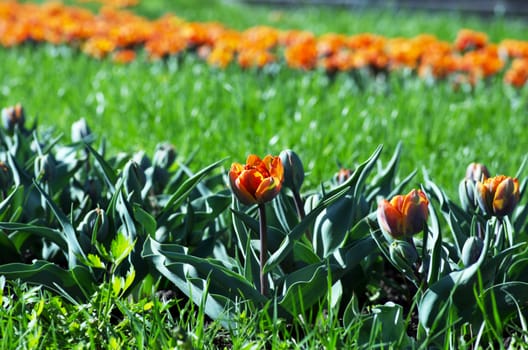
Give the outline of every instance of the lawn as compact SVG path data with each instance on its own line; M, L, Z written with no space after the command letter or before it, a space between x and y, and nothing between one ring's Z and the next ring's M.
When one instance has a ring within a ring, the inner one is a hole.
M38 135L2 133L2 162L18 165L13 187L3 191L0 227L7 233L0 243L9 253L0 268L3 311L0 320L2 347L143 348L206 347L252 349L266 344L273 348L317 348L387 346L424 348L432 344L447 348L496 347L526 340L525 297L518 297L517 313L502 314L512 306L506 295L527 295L523 273L527 253L522 238L526 232L523 173L516 175L527 153L528 141L525 137L528 89L503 82L504 71L471 85L450 79L424 79L407 69L380 75L365 71L330 74L319 67L312 70L292 69L280 61L262 68L213 67L190 51L153 62L143 51L128 65L90 57L71 46L27 43L14 48L0 48L0 101L3 108L20 102L24 106L28 126L38 121ZM480 18L458 13L425 13L321 8L275 9L247 6L234 1L180 1L144 1L129 10L154 20L169 12L189 21L215 21L239 31L259 25L309 31L318 36L331 32L351 35L368 32L391 38L430 34L452 43L462 27L485 32L494 44L506 39L525 39L526 22L509 18ZM249 154L277 154L286 149L294 149L304 164L303 198L308 201L306 221L294 209L294 188L269 205L271 276L275 297L263 298L258 289L258 220L263 220L254 207L237 205L231 198L226 174L233 162L243 163ZM395 243L374 226L377 200L422 186L435 210L423 235ZM522 199L515 213L497 214L493 208L458 205L459 185L471 161L485 164L492 175L519 176L519 183L507 182ZM151 158L162 141L172 144L177 153L175 164L169 162L163 173L169 180L161 181L155 164L142 166L144 181L127 158L142 151ZM101 206L108 214L110 236L96 244L96 225L83 243L81 232L89 214ZM466 294L445 294L448 276L480 297L476 310L467 311L455 299L476 301ZM91 151L71 137L72 124L83 117L94 134ZM433 316L443 298L455 301L445 316L457 325L446 330ZM49 151L68 155L50 178L43 157ZM398 168L384 175L374 164L378 162L386 167L401 143ZM464 253L466 239L490 247L473 254L469 264ZM79 182L91 180L98 184L100 195L83 196ZM357 176L338 184L333 178L341 167L357 170ZM218 308L227 300L240 302L226 320ZM419 252L418 262L402 263L400 250L407 260L410 249ZM91 284L79 282L80 270L89 271ZM224 281L231 281L241 294L223 290ZM42 226L64 233L64 238L54 238ZM344 202L360 209L342 212L338 209ZM53 266L29 264L33 260L53 262ZM41 140L41 147L31 146L33 136ZM407 183L405 177L416 169L418 174ZM139 259L149 266L148 271L137 267ZM307 307L297 300L296 292L304 297ZM254 230L252 243L244 238ZM38 268L56 277L49 279ZM314 290L323 284L323 295ZM32 288L41 283L49 289ZM298 243L286 244L292 236ZM480 323L466 321L474 316Z

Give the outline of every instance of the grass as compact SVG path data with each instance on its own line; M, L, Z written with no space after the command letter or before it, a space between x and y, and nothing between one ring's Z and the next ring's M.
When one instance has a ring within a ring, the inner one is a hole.
M309 173L307 180L311 187L330 178L337 169L337 161L350 168L370 154L378 144L384 144L386 150L382 159L388 159L398 142L403 141L402 176L415 169L427 168L435 181L443 185L458 183L468 162L477 161L487 164L492 173L514 174L520 164L526 144L523 140L523 128L527 104L526 89L518 91L503 85L499 78L476 87L473 91L453 91L451 84L446 82L430 85L421 80L393 75L387 80L380 79L360 84L343 73L333 80L321 72L305 72L279 68L272 72L242 71L235 66L225 70L213 69L192 57L152 63L140 59L128 66L116 65L107 61L99 62L65 48L37 49L26 47L12 50L0 50L1 95L4 106L22 102L31 118L36 116L40 124L52 126L69 137L70 124L84 116L97 136L107 139L113 150L136 151L142 149L153 150L157 143L166 140L174 144L184 157L197 150L195 168L229 156L231 161L242 161L250 153L277 153L286 148L292 148L301 156Z
M107 140L112 152L148 150L150 154L157 143L167 140L175 145L183 158L197 151L191 169L197 169L227 156L230 161L243 161L248 153L276 154L285 148L292 148L301 156L308 172L307 187L314 187L331 177L338 168L337 162L350 167L363 160L381 143L386 145L382 160L387 161L400 140L404 146L400 174L402 178L414 169L426 168L435 182L454 193L468 163L478 161L487 164L492 173L514 174L524 157L528 142L524 136L528 88L517 90L503 84L499 76L470 89L454 90L449 82L431 83L407 76L403 73L374 79L343 74L331 79L321 71L303 72L275 66L263 71L243 71L234 66L224 70L212 69L191 55L158 62L147 62L143 57L129 65L117 65L107 61L96 61L66 47L26 47L0 51L0 104L5 107L21 101L31 118L69 136L70 124L84 116L96 135ZM211 343L220 348L256 349L270 343L273 348L355 347L363 341L366 327L375 329L374 321L358 314L347 328L338 315L320 310L318 314L288 324L265 313L240 313L239 329L226 329L206 318L192 303L160 302L158 298L145 296L138 301L112 297L109 286L103 285L87 304L72 304L43 290L16 284L3 288L0 316L0 348L44 348L58 344L63 347L94 348L95 344L107 344L107 348L201 348ZM446 40L453 40L458 30L465 27L486 31L494 42L506 38L523 38L527 24L502 18L487 20L455 14L332 11L327 9L273 10L246 7L234 2L208 2L202 6L188 0L179 2L143 1L137 11L154 18L169 10L189 20L218 20L238 30L259 24L310 30L320 34L328 32L358 33L373 32L388 36L413 36L426 31ZM453 329L443 346L458 342L468 348L478 345L478 336L463 329ZM379 345L381 340L374 336L365 343ZM494 331L494 322L486 322L487 331ZM75 343L63 343L65 338Z

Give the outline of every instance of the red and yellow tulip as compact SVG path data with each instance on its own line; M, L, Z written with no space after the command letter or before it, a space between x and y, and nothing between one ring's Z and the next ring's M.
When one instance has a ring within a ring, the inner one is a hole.
M428 206L429 202L424 192L420 190L414 189L406 195L398 195L394 197L389 201L385 199L379 203L377 211L377 217L380 227L394 238L399 239L421 232L425 227L428 216Z
M284 169L280 158L275 156L267 155L262 159L256 155L251 154L248 157L245 165L238 163L233 163L229 172L230 184L233 192L241 203L248 205L261 204L270 201L277 196L281 189L284 176Z
M501 217L511 214L519 201L520 197L518 179L505 176L506 175L498 175L500 176L491 177L476 183L476 192L478 204L486 214Z

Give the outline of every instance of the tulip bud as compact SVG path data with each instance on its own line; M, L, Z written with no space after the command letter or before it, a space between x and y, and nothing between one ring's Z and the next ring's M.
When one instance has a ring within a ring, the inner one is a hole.
M233 192L240 202L247 205L256 204L261 204L270 201L277 196L281 189L284 177L284 169L280 158L268 155L262 159L255 155L249 155L245 165L237 163L233 163L229 172L230 185Z
M11 186L13 182L13 176L11 171L7 165L4 162L0 161L0 189L4 192L8 190Z
M406 241L400 240L395 240L390 244L389 248L389 252L391 260L398 266L402 268L407 268L413 264L418 260L418 254L415 247L410 243Z
M490 177L490 174L488 170L485 165L478 163L472 163L467 167L466 172L465 179L473 181L473 182L482 181Z
M298 155L292 150L288 149L281 152L279 156L282 162L284 170L284 185L294 191L299 192L302 184L304 180L304 170L302 162Z
M512 213L520 199L519 186L518 179L509 177L503 175L499 175L476 183L476 191L478 204L485 214L500 217L506 216Z
M25 121L25 114L24 109L19 103L14 106L5 108L2 109L2 122L5 129L11 134L17 126L21 131L24 127Z
M477 237L473 236L467 239L462 249L461 258L464 265L466 267L476 262L480 255L483 248L483 240Z
M91 246L92 237L95 232L95 238L98 242L102 243L106 242L106 241L109 236L109 231L108 218L104 210L99 208L97 208L87 213L83 220L79 225L77 229L79 233L80 237L80 241L81 245L85 251L89 251Z
M154 165L162 168L167 169L173 164L177 156L175 148L172 144L168 143L162 143L157 145L153 158L153 163Z
M398 195L391 199L391 201L383 200L378 204L377 215L378 223L383 230L395 239L400 239L405 236L409 236L420 232L424 230L428 216L428 206L429 202L425 194L420 190L413 190L406 195Z
M145 153L144 151L139 151L134 154L132 158L132 161L136 163L143 171L147 169L152 166L152 163L150 159Z
M54 158L51 154L41 155L36 157L34 165L34 172L35 178L40 179L43 181L50 181L53 179L55 174L56 162Z
M72 142L82 142L80 141L88 142L90 141L92 134L91 130L88 125L85 119L81 117L81 119L73 123L71 129L71 136Z
M141 202L141 198L142 190L146 183L146 177L144 171L140 168L139 164L132 160L130 160L126 165L123 171L124 183L128 195L132 195L132 199L137 202Z
M343 168L342 167L334 177L334 180L338 186L344 183L351 176L352 172L350 169Z
M459 187L459 195L462 206L466 211L474 211L477 207L475 195L475 181L466 178L460 182Z

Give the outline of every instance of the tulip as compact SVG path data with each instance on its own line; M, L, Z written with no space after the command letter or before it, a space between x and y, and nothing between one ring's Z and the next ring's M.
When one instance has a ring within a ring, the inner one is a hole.
M283 165L284 171L284 186L285 186L291 189L293 196L294 202L299 219L302 220L306 216L304 208L304 204L300 193L300 189L304 180L304 168L301 160L295 152L289 149L282 151L279 156ZM311 233L306 230L306 236L310 242L311 240Z
M352 174L352 172L350 169L342 168L335 174L334 179L334 181L339 185L343 184Z
M247 205L260 204L270 201L277 196L281 189L284 177L284 169L280 158L268 155L262 159L255 155L249 155L245 165L237 163L233 163L229 172L230 183L233 192L240 202Z
M24 109L19 103L14 106L8 107L2 109L1 114L2 122L6 130L11 133L14 131L15 127L17 127L21 130L23 130L25 121L25 114Z
M475 182L484 180L490 177L490 174L486 166L482 164L473 162L467 167L466 172L465 179L471 180Z
M82 118L72 124L71 131L71 138L73 142L82 142L80 141L88 142L91 140L92 134L91 130L88 125L85 119L86 118Z
M380 227L394 238L398 239L415 234L422 231L425 227L428 216L428 206L429 202L425 194L420 190L413 190L406 195L397 195L389 201L384 199L379 203L377 211L377 217Z
M492 177L476 183L476 194L478 203L481 209L488 215L493 215L498 217L502 217L511 214L519 201L520 197L518 179L509 177L502 175Z
M301 160L297 154L293 151L288 149L281 152L279 156L283 165L284 171L284 186L288 187L293 191L299 191L302 184L304 180L304 168Z
M267 260L267 232L265 203L271 200L277 196L281 189L284 177L284 169L282 163L281 158L268 155L262 159L255 155L249 155L245 165L237 163L233 163L229 172L230 183L233 192L240 202L247 205L258 204L259 220L260 250L260 290L262 295L267 295L269 282L264 271L264 266Z

